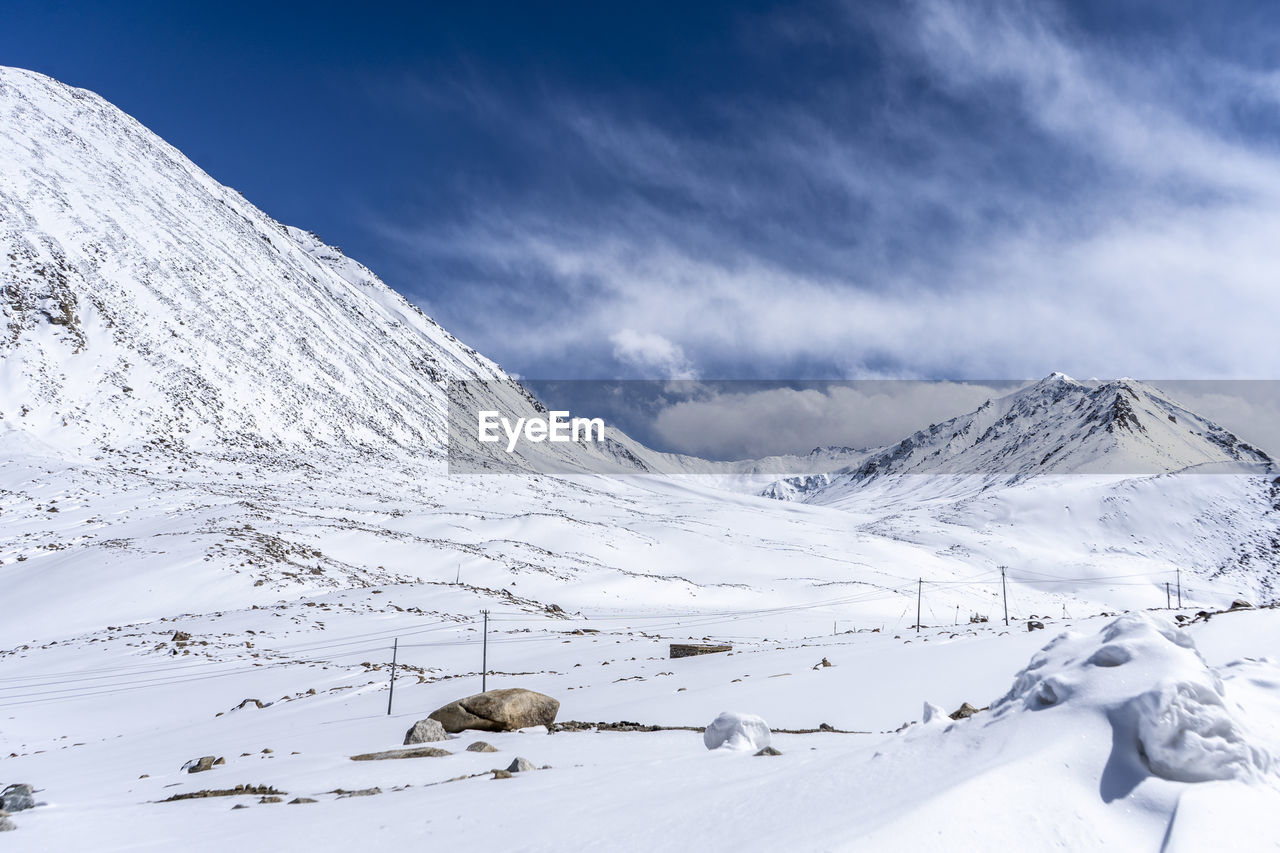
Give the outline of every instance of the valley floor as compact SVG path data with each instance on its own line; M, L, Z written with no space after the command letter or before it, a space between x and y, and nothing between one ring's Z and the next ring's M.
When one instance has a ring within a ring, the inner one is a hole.
M39 806L15 814L3 844L10 850L340 850L363 844L525 850L840 850L991 849L1277 849L1280 833L1264 817L1280 808L1280 668L1280 610L1226 612L1174 632L1175 611L1142 609L1164 593L1160 561L1115 552L1073 572L1095 571L1096 582L1014 584L1009 627L982 546L1013 547L992 521L960 548L939 549L945 528L912 514L895 529L847 510L778 504L675 480L646 484L540 479L466 484L388 465L345 479L206 460L151 470L113 460L75 465L16 455L5 470L0 580L6 593L0 636L0 784L32 783ZM450 755L355 763L350 756L399 747L409 726L443 704L480 691L482 685L536 689L561 701L559 720L688 727L680 730L468 733L440 744ZM699 730L724 709L760 715L774 728L779 757L704 748ZM1188 577L1186 617L1230 603L1232 578ZM706 639L733 644L733 652L671 660L668 644ZM174 796L241 785L275 789L283 802L263 803L261 793L165 801ZM940 714L968 702L984 711L955 723ZM492 778L519 756L542 769ZM205 755L226 761L191 775L183 766ZM387 708L393 642L398 666L392 714ZM925 573L921 631L914 630L919 575ZM494 754L465 751L475 739L493 744ZM1106 569L1111 559L1156 575Z

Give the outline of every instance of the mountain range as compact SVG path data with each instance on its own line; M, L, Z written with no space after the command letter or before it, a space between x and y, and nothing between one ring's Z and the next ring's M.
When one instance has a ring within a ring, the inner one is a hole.
M254 602L263 584L297 591L386 577L410 582L451 577L459 556L485 564L486 585L497 589L522 570L575 580L579 607L624 588L642 600L681 600L730 585L738 598L802 600L827 583L894 591L923 570L949 582L989 575L996 565L1022 565L1029 596L1051 600L1127 598L1126 590L1099 591L1097 578L1146 572L1154 589L1173 571L1184 571L1206 600L1272 593L1277 566L1278 514L1274 465L1264 452L1138 381L1084 383L1056 374L887 447L725 463L657 452L616 431L604 445L541 446L513 463L520 474L503 486L511 505L492 513L494 480L445 476L451 413L483 406L523 415L544 406L494 363L447 332L363 266L305 230L279 224L103 98L32 72L0 68L0 312L0 439L12 473L6 488L9 537L0 545L0 578L41 596L34 564L56 558L70 580L84 559L112 564L122 583L152 589L164 572L193 572L220 602ZM370 496L378 508L348 521L338 550L316 547L338 524L316 493ZM50 465L70 491L128 505L112 514L49 512ZM243 511L268 527L228 555L226 534L243 541ZM380 553L393 540L418 542L418 554ZM659 560L633 546L650 541L667 553ZM973 609L974 599L958 586L947 595ZM411 532L397 520L407 513L421 523ZM306 566L315 551L332 566ZM1059 580L1036 585L1034 572Z

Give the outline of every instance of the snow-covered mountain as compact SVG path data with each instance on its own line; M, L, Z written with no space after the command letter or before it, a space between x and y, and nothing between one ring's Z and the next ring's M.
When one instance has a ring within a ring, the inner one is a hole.
M369 842L371 826L387 844L462 843L547 849L833 849L918 849L943 831L961 846L1124 843L1134 848L1219 841L1223 808L1239 838L1261 838L1274 805L1274 666L1236 660L1276 653L1275 612L1242 607L1178 633L1167 616L1113 622L1098 612L1162 607L1174 583L1187 611L1274 600L1280 584L1280 486L1264 454L1138 382L1091 385L1056 376L876 452L827 447L807 456L723 463L659 453L618 434L605 446L552 446L513 477L444 476L442 451L450 417L485 404L517 414L540 407L521 386L317 236L275 222L102 99L30 72L0 68L0 591L0 783L31 782L39 805L15 815L14 850L258 846L342 849ZM406 761L349 761L349 756L395 745L426 711L480 689L530 686L558 698L563 719L702 725L727 706L767 715L783 756L709 754L689 731L485 735L503 756L461 749ZM1055 641L1026 664L1048 635L1003 627L1009 617L1086 628L1085 637ZM925 725L900 729L927 700L992 706L954 724L929 705ZM519 754L554 766L491 785L488 769ZM731 641L733 653L669 660L668 642ZM1206 798L1182 776L1216 750L1218 772ZM992 791L1018 791L1022 807L986 820ZM571 835L549 818L567 801L587 804ZM230 787L246 783L298 797L292 809ZM209 753L226 759L192 777L188 759ZM385 663L399 662L393 718ZM774 482L771 501L754 493L797 469L808 479Z
M0 261L3 266L0 413L5 429L19 429L52 445L255 448L328 446L438 454L443 444L445 379L509 381L497 366L460 342L366 269L305 231L283 226L213 179L150 131L96 95L27 71L0 67Z
M1275 467L1270 455L1240 439L1221 426L1176 403L1151 386L1131 379L1085 383L1057 373L1013 393L987 402L974 411L918 431L897 444L869 453L866 460L830 475L787 479L769 486L765 496L829 504L876 480L913 475L966 477L984 487L1015 484L1036 476L1076 474L1139 476L1178 472L1265 473Z

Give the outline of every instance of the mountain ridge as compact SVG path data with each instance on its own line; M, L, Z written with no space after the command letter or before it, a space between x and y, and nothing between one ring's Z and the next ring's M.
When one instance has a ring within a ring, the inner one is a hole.
M865 461L823 477L786 479L765 489L766 497L815 501L830 500L859 486L887 476L922 475L982 475L992 483L1013 484L1038 475L1083 474L1149 475L1193 470L1274 471L1273 458L1216 423L1171 400L1154 387L1130 378L1088 383L1057 373L1002 397L987 400L975 410L918 431L899 442L871 452Z

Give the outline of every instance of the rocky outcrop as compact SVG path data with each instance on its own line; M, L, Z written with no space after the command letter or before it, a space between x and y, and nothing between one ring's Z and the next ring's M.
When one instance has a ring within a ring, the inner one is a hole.
M549 696L521 688L511 688L489 691L452 702L431 713L428 718L438 721L449 734L471 729L485 731L509 731L536 726L552 726L559 708L559 702Z
M669 645L669 657L673 659L685 657L719 653L726 653L732 651L732 645L724 644L689 643L678 643Z

